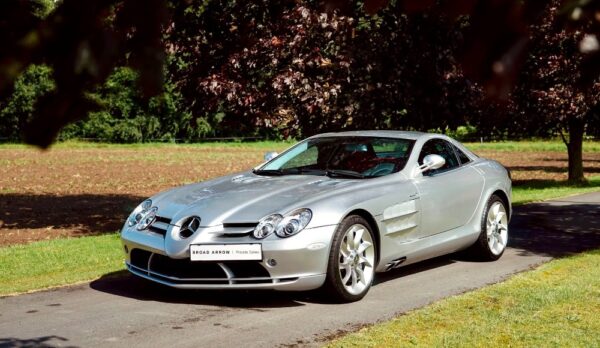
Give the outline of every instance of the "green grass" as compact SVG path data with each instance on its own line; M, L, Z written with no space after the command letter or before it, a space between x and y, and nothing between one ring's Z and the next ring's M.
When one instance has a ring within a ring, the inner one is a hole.
M507 141L495 142L473 143L463 143L466 147L475 152L482 151L507 151L530 152L550 151L565 152L567 151L566 145L560 140L536 140L534 141ZM584 141L583 146L583 152L600 152L600 141Z
M238 141L220 142L186 143L148 143L118 144L78 141L67 141L55 143L51 148L66 149L111 148L120 149L118 148L131 149L143 148L178 147L205 148L209 149L216 148L244 148L270 150L282 150L296 143L296 139L287 141L267 141L245 142ZM529 152L540 151L551 151L566 152L566 145L560 140L533 140L529 141L507 141L478 143L476 142L464 144L473 151L525 151ZM583 148L583 152L600 152L600 141L584 141ZM0 144L0 149L23 149L32 147L33 146L22 144Z
M600 176L595 176L588 178L587 182L581 183L573 183L549 180L542 180L538 181L534 180L513 186L513 204L518 205L533 202L547 200L562 197L591 192L600 191Z
M331 342L329 347L508 347L600 347L600 249L574 256L549 262L535 270L517 275L507 281L465 294L440 301L421 309L413 311L387 322L366 328Z
M262 150L268 151L271 150L281 150L293 145L297 142L292 140L289 141L267 141L245 142L236 141L222 142L183 143L157 143L143 143L119 144L95 142L75 141L70 141L58 142L52 145L51 148L62 149L95 149L99 148L108 149L133 149L156 148L188 148L213 149L220 148ZM14 143L0 144L0 149L26 149L35 147L31 145Z
M99 236L51 240L0 248L0 295L5 295L30 291L95 279L105 274L124 269L124 254L117 233Z

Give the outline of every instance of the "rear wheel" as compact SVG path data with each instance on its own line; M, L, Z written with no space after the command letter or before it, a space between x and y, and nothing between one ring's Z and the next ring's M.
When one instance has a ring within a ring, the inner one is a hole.
M472 246L470 251L476 256L481 259L491 261L499 259L505 251L508 240L508 216L505 204L501 198L493 194L488 201L486 208L482 217L481 226L481 233L476 243Z
M373 233L367 221L359 216L354 215L345 218L336 230L333 240L329 258L326 282L324 286L327 291L337 300L341 302L350 302L357 301L363 298L370 288L374 277L375 264L376 246L374 242Z

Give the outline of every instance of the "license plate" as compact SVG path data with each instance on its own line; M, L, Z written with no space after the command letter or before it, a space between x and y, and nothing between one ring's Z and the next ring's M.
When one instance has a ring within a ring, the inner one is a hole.
M191 261L225 261L248 260L262 260L262 251L261 244L209 244L203 245L198 244L190 246L190 257Z

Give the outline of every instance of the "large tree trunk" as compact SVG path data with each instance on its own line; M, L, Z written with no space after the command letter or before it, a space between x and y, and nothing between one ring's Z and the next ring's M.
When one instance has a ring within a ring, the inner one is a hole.
M568 180L574 182L580 182L585 180L583 170L582 146L583 140L585 122L582 120L571 116L568 123L569 131L569 139L567 144L568 152Z

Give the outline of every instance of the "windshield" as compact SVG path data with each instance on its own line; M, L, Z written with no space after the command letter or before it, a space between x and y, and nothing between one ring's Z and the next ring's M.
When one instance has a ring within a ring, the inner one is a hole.
M265 175L302 174L325 175L342 177L363 178L379 177L397 172L403 169L410 154L414 140L394 138L372 137L321 137L305 140L266 164L254 173Z

